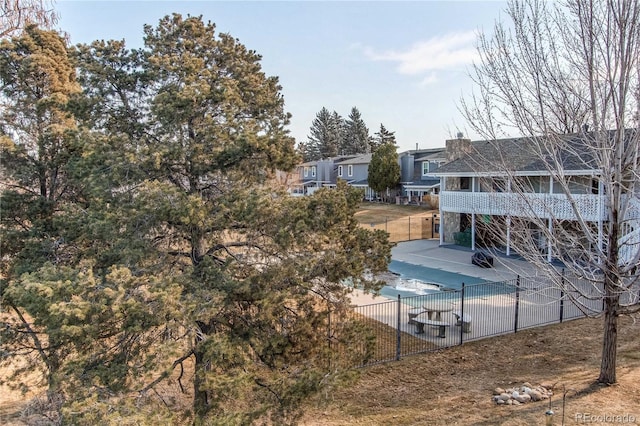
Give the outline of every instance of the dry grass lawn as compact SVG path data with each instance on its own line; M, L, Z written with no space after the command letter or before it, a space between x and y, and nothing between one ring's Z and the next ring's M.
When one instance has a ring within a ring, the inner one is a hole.
M359 211L355 215L356 220L361 224L368 225L372 223L377 223L384 222L385 219L390 220L402 219L411 216L421 216L431 214L432 211L423 207L416 206L388 204L382 203L365 202L361 204Z
M583 413L598 416L628 415L635 418L635 424L640 424L640 323L636 323L629 317L620 318L619 336L618 385L602 386L594 384L599 372L601 336L601 320L595 319L578 320L473 342L461 346L406 358L400 361L363 369L359 381L352 386L334 393L328 403L319 403L307 411L302 424L324 426L349 425L543 425L550 401L534 402L517 406L496 406L491 399L493 388L521 385L526 381L532 384L553 385L555 394L551 400L555 425L565 424L583 424L575 417ZM566 397L563 411L563 393Z
M576 414L585 413L595 416L629 415L635 417L635 424L640 424L640 324L625 316L620 320L619 335L618 384L611 386L595 385L600 363L601 320L591 319L577 320L473 342L452 348L405 358L401 361L360 369L360 377L352 386L339 390L330 396L329 401L315 401L307 407L301 423L306 426L371 425L544 425L544 414L549 406L548 401L534 402L519 406L496 406L491 399L493 388L520 385L525 382L554 386L555 394L550 403L555 414L555 425L562 425L562 413L565 425L584 424L576 421ZM0 394L0 424L13 425L33 424L19 412L28 405L26 397L8 393L5 387ZM567 393L563 411L563 389Z

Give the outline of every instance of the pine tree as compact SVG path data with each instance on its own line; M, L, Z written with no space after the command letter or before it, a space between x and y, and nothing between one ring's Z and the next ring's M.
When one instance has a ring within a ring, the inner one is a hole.
M316 118L313 120L308 141L304 146L303 156L305 161L310 161L333 157L339 154L340 143L342 136L343 120L335 111L331 113L324 107L316 114Z
M194 363L192 414L194 423L291 423L304 400L338 379L344 370L368 356L368 335L357 321L350 320L347 278L366 289L379 289L382 283L366 277L385 270L391 253L386 234L361 228L354 217L362 193L341 183L335 190L320 190L312 197L292 198L271 188L269 179L275 169L290 170L297 162L278 81L262 72L258 55L227 34L216 35L214 25L198 18L164 17L156 27L145 26L145 48L128 52L120 42L100 42L78 47L74 55L83 91L66 84L50 99L27 98L35 82L44 84L37 91L75 76L64 49L43 49L38 59L52 69L39 68L22 76L27 84L12 84L4 74L5 95L17 101L2 118L41 111L58 122L41 130L35 125L17 132L3 121L3 160L15 160L13 181L29 183L22 193L3 190L2 197L33 196L33 204L15 203L10 216L2 215L3 233L22 233L25 238L15 238L4 273L2 303L12 307L16 320L0 329L3 354L16 351L25 335L41 338L34 346L48 366L51 389L62 391L66 399L61 411L65 423L91 423L91 419L132 415L130 393L147 394L188 360ZM49 141L54 160L42 165L26 157L38 151L19 147L23 142ZM168 407L161 408L163 423L174 423L175 415ZM67 124L65 110L74 110L79 129ZM9 45L1 60L21 58ZM21 68L14 62L2 72ZM331 325L332 345L325 344Z
M376 134L374 138L371 139L371 152L373 153L381 146L387 143L396 144L395 132L389 132L381 122L380 129Z
M0 159L2 167L2 191L1 196L2 214L0 219L2 263L0 289L3 305L15 314L10 325L3 326L4 335L0 335L5 355L35 353L43 363L50 394L57 392L61 379L59 372L66 353L60 346L70 342L58 334L49 334L46 338L32 330L34 326L24 314L35 312L24 308L26 304L36 310L40 308L33 298L25 297L25 287L20 284L21 277L37 270L48 263L60 264L73 255L66 241L70 236L65 220L66 214L81 215L82 192L74 178L74 165L83 156L83 148L77 137L77 130L73 116L69 111L69 103L81 89L76 82L74 69L68 57L65 42L56 32L41 30L34 26L27 26L20 37L2 41L0 45L0 79L2 83L3 113L0 117ZM30 362L22 366L28 370L34 367Z
M361 117L359 110L355 107L353 107L345 124L345 130L341 148L341 154L364 154L370 152L370 140L369 131Z

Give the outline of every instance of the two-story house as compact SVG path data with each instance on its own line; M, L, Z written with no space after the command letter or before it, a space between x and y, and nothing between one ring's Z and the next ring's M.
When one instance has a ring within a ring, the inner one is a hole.
M290 187L290 192L295 195L301 194L304 195L310 195L317 190L323 187L331 187L336 185L338 173L343 171L339 166L343 161L357 157L353 155L348 156L338 156L325 159L306 162L298 166L299 179L295 187Z
M501 221L506 229L506 254L510 255L510 218L529 220L536 218L536 223L543 223L540 219L545 219L549 228L539 230L537 247L531 247L546 254L548 262L557 257L562 257L562 253L556 253L547 235L554 235L553 220L570 230L573 222L579 219L591 224L597 235L596 244L602 244L603 227L608 220L606 208L607 198L599 179L600 171L579 147L580 134L566 137L567 148L558 153L552 158L563 172L554 174L541 158L539 147L532 139L520 138L492 141L471 141L462 137L446 141L446 151L448 163L440 167L435 174L441 178L441 189L439 203L441 222L440 244L454 243L460 232L468 231L471 249L476 250L478 236L483 224L493 220ZM640 201L637 194L629 194L630 199L623 239L625 243L620 255L627 259L640 249Z
M425 195L435 195L439 194L440 188L440 178L435 174L440 166L446 163L445 148L435 148L431 149L427 149L407 151L399 154L399 159L401 170L401 182L403 193L407 198L409 202L422 202Z
M368 186L368 172L369 164L371 161L372 154L362 154L345 159L334 164L334 168L337 179L345 180L347 184L354 187L363 189L365 192L364 199L368 200L372 200L376 198L376 193Z
M368 186L368 170L372 154L338 156L320 160L306 162L300 165L298 173L299 177L296 183L290 186L289 190L292 195L310 195L318 189L324 187L334 187L339 179L346 181L348 185L364 189L364 199L369 200L378 199L378 194ZM398 154L398 161L401 171L401 193L405 195L408 201L422 203L424 195L437 195L440 190L440 178L435 174L439 167L446 162L445 148L434 148L432 149L412 150ZM392 196L400 194L386 194Z

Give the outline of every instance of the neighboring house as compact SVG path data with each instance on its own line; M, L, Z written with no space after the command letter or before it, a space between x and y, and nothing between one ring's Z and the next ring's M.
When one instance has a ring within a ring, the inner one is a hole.
M318 189L324 187L332 187L336 185L338 179L344 180L350 186L361 188L365 191L364 197L367 201L377 199L378 195L368 184L368 170L372 154L338 156L304 163L299 166L299 178L296 183L289 186L289 192L293 195L310 195ZM424 195L437 195L440 190L440 178L435 174L439 167L446 162L445 148L436 148L432 149L412 150L397 154L401 170L401 188L402 194L406 195L408 201L422 203Z
M459 138L446 141L446 151L448 163L440 167L435 173L442 180L439 204L441 221L440 244L454 243L457 233L470 230L471 248L475 250L478 225L494 216L508 217L521 217L554 218L569 222L576 220L575 207L583 219L597 226L602 240L602 225L607 221L605 205L606 199L597 178L599 170L589 166L583 155L578 159L575 151L562 157L563 173L568 182L574 205L569 200L547 170L543 162L527 151L528 139L506 139L498 141L475 141ZM635 194L624 239L632 245L623 248L622 257L631 258L633 247L637 252L640 241L640 202ZM548 262L559 253L553 253L551 243L545 240L541 231L538 249L546 253ZM493 170L486 159L499 158L511 167L510 171ZM515 179L525 183L529 189L524 195L512 193L511 188ZM510 240L507 239L506 253L510 255ZM511 222L504 220L507 225Z
M290 187L290 192L295 195L310 195L317 190L323 187L331 187L336 185L336 172L335 165L346 159L351 158L355 156L339 156L336 157L303 163L298 167L299 173L299 180L295 187Z
M399 154L399 158L401 169L401 181L402 189L404 194L410 202L422 202L425 195L437 195L440 190L440 178L435 174L439 167L446 163L445 148L422 149L421 150L407 151Z
M371 161L372 154L361 154L350 158L342 159L334 164L334 169L336 173L336 178L346 181L347 184L351 186L363 189L365 191L364 198L367 200L374 200L377 194L368 185L368 168Z

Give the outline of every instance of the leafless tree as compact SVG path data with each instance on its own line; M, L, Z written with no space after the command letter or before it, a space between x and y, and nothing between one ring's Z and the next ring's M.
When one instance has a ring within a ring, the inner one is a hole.
M37 24L44 28L52 28L58 21L58 16L54 9L52 0L1 0L0 29L0 38L8 37L16 35L21 31L29 24Z
M488 146L476 151L477 169L486 171L485 187L510 206L507 214L492 219L482 230L494 241L506 245L533 263L556 284L563 287L567 296L578 302L595 298L602 299L604 323L601 367L598 382L616 383L617 320L619 316L638 312L638 266L640 262L640 203L638 110L640 95L640 3L635 0L568 0L562 3L549 3L539 0L511 1L506 10L509 22L495 24L493 36L480 35L478 44L479 59L470 73L476 84L473 93L461 102L461 108L471 127L485 139ZM583 287L571 286L552 259L561 261L567 270L591 284ZM513 162L514 149L532 170L544 170L544 177L528 175ZM585 306L584 313L597 314ZM514 135L525 136L517 139L507 138Z

